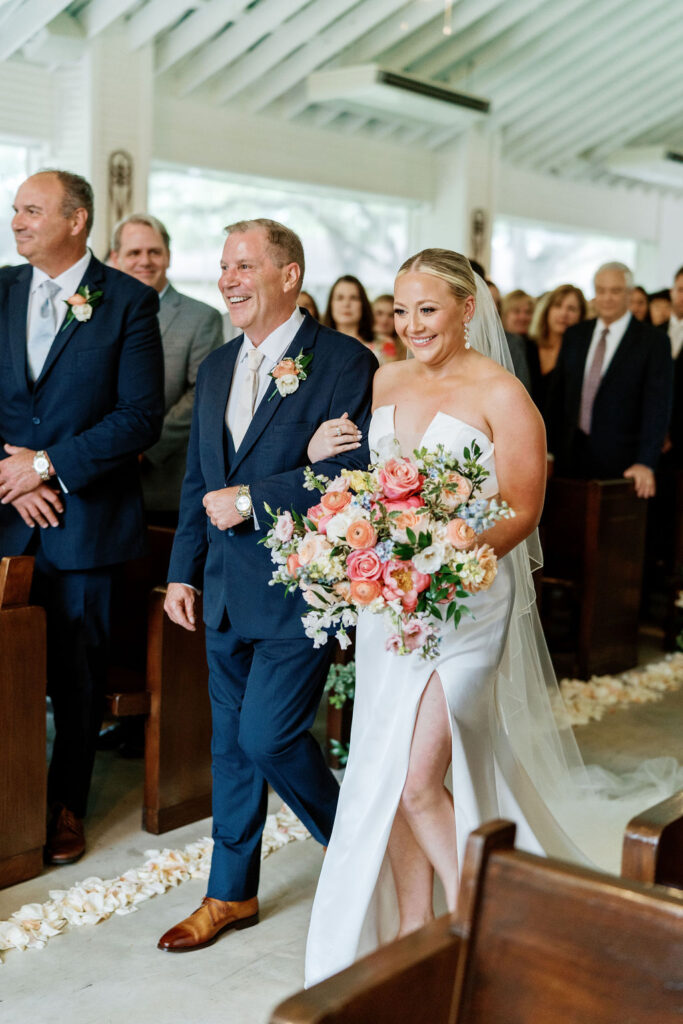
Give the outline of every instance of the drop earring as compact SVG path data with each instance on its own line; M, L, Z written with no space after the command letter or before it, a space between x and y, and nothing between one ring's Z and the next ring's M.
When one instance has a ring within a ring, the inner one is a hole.
M469 338L469 321L464 321L464 332L465 344L464 346L466 350L469 350L471 346Z

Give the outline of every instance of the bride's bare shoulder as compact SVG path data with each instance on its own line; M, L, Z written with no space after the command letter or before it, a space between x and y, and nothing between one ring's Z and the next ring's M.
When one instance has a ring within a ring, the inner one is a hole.
M396 389L400 388L406 376L406 361L397 361L384 364L376 371L373 382L373 408L392 403L395 399Z

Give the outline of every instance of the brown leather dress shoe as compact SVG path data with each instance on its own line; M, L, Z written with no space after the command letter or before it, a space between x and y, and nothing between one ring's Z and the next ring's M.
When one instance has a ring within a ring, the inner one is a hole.
M243 901L223 901L205 896L201 905L194 913L164 934L159 941L158 948L168 952L183 952L201 949L211 945L222 932L231 929L240 930L259 923L258 899L256 897Z
M62 805L54 808L52 820L48 828L48 834L44 852L44 860L46 864L61 865L69 864L78 860L85 853L85 840L83 824L83 820L78 818L66 807Z

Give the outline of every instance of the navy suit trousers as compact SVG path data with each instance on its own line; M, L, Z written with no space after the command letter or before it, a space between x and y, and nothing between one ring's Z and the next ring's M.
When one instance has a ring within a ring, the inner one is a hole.
M222 900L244 900L256 896L259 881L261 837L266 818L268 782L320 842L326 845L330 838L338 797L338 786L323 757L321 749L309 732L315 717L333 653L332 642L316 651L308 638L247 640L237 634L225 618L219 629L205 628L213 725L212 750L214 847L207 895Z

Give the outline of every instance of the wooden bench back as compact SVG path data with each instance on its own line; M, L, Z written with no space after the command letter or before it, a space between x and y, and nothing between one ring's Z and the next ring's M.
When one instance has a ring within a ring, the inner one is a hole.
M513 850L515 826L510 823L494 822L475 831L468 840L456 927L463 942L450 1024L615 1024L618 1020L636 1024L680 1024L683 1007L683 901L660 889L656 893L640 885Z
M622 852L622 877L635 881L672 887L683 890L683 789L669 798L650 808L630 821L626 828Z

